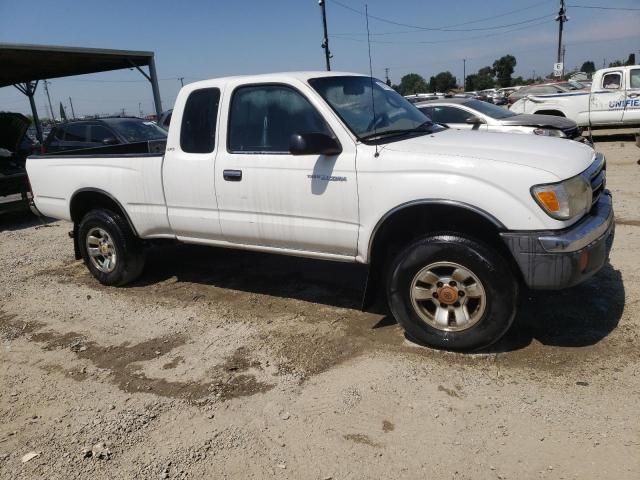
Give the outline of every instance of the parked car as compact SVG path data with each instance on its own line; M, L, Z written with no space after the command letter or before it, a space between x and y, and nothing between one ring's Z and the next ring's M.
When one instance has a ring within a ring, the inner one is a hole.
M404 96L411 103L415 103L423 101L435 99L440 98L445 98L446 94L439 92L432 93L424 93Z
M515 103L512 107L513 111L519 113L541 113L562 116L573 120L580 126L586 127L590 126L610 128L614 127L631 128L640 126L640 65L617 67L598 70L594 75L591 90L578 90L571 92L564 92L550 96L543 96L531 94Z
M379 295L387 299L391 313L414 341L440 348L462 350L477 349L493 343L506 332L515 318L520 288L559 289L581 283L601 269L607 260L613 237L614 221L611 195L605 190L604 157L585 145L553 138L499 133L485 135L438 126L383 82L363 75L331 72L297 72L205 80L184 86L177 96L165 155L131 156L63 154L28 158L27 165L37 209L47 216L71 220L76 254L83 259L91 274L104 285L123 285L136 279L144 269L144 247L156 238L369 265L363 305Z
M91 148L166 139L167 132L151 121L147 121L136 117L112 117L98 119L71 121L53 127L43 146L43 151L48 153L77 149Z
M512 93L508 97L508 102L511 106L520 99L530 95L543 95L563 93L569 92L570 89L558 84L552 83L547 83L545 84L540 84L525 86Z
M28 208L28 201L29 187L25 164L27 156L32 154L35 143L26 133L31 123L29 119L20 113L6 112L0 112L0 211L5 211L23 208Z
M581 134L576 123L571 120L557 116L517 114L507 109L474 99L462 99L452 98L418 103L414 105L436 122L460 130L470 130L513 133L522 133L571 139L583 142L587 141Z

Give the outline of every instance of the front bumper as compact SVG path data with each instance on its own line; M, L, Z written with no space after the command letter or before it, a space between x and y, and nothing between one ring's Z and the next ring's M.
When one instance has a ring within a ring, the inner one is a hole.
M526 285L533 289L562 289L578 284L595 274L603 267L608 258L613 241L615 226L611 193L605 190L589 213L580 221L567 229L557 231L513 232L506 232L501 235L512 254L522 273Z

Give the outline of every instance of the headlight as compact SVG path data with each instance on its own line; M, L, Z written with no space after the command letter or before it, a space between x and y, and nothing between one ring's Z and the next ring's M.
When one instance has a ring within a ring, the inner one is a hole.
M562 131L557 129L539 128L535 128L537 129L534 129L533 133L537 135L555 137L562 138L566 138L566 134Z
M545 211L549 215L553 218L560 220L568 220L584 213L588 211L591 205L592 199L592 192L590 183L582 176L578 175L562 182L551 184L536 185L531 188L531 192L535 200Z

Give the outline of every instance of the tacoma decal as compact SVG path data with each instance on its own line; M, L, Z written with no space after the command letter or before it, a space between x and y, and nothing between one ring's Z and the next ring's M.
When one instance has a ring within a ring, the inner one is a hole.
M347 181L347 177L341 176L334 176L324 175L314 174L310 174L306 176L310 179L314 179L325 181Z

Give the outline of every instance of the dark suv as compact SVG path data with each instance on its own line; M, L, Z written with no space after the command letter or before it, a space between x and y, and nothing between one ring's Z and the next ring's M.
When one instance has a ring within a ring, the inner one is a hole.
M166 140L167 132L159 127L154 123L135 117L113 117L87 120L71 121L54 127L44 143L43 150L48 153L77 149L93 148L97 147L142 142L153 140Z

